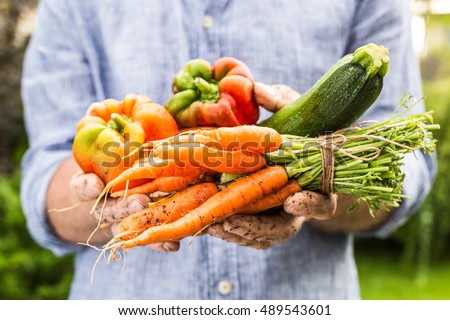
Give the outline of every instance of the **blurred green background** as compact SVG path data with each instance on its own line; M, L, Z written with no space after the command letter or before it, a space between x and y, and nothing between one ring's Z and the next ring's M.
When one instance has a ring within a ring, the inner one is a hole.
M424 89L427 108L435 111L435 120L443 128L435 134L438 142L438 174L432 191L418 213L388 239L357 239L355 252L359 269L362 295L363 299L450 299L450 181L447 176L450 171L450 130L447 124L450 119L450 1L446 0L414 1L416 16L413 21L416 49L421 61ZM19 198L20 174L20 160L27 146L27 141L23 126L20 93L21 62L27 42L33 30L37 0L0 0L0 98L1 104L0 137L0 299L66 299L73 271L73 256L59 258L35 244L27 232Z

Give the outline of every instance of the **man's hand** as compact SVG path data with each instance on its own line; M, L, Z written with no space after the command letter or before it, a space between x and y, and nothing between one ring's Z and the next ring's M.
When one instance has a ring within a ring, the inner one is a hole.
M50 182L46 198L47 215L49 223L58 237L70 243L86 243L89 238L89 244L95 245L107 243L117 232L118 221L127 215L147 207L150 198L146 195L133 195L124 199L116 199L108 198L105 202L101 201L92 214L90 213L97 198L105 186L100 178L94 174L83 174L73 158L69 158L61 164ZM179 242L165 242L149 246L156 251L177 251L179 247ZM71 208L61 212L61 208Z
M287 213L280 209L278 213L251 215L235 215L227 219L222 223L218 223L211 226L206 231L211 235L236 244L257 249L265 249L270 247L274 244L284 242L290 239L298 233L304 222L312 218L324 219L333 215L336 208L336 201L334 198L328 199L317 194L300 192L286 201ZM258 104L268 110L274 112L280 109L288 103L300 97L300 94L291 88L285 85L267 85L256 81L253 89L255 99Z
M93 213L97 221L103 224L103 226L108 225L111 231L112 236L116 235L119 223L124 218L135 212L139 211L147 207L149 202L151 201L149 196L142 194L135 194L124 198L109 198L105 201L101 201L95 209ZM72 176L70 185L72 192L74 192L81 201L93 201L98 197L105 186L102 180L96 174L85 174L80 171ZM178 251L180 244L176 241L168 241L164 242L147 245L149 248L161 252Z
M221 224L216 224L209 227L207 231L211 235L239 245L251 247L257 249L265 249L271 247L273 244L282 243L289 240L299 232L304 222L311 219L324 220L330 219L335 214L337 207L337 195L325 196L314 192L306 191L302 191L294 194L286 200L284 206L285 212L282 211L274 214L242 215L235 215L227 219Z
M259 82L255 82L254 87L254 97L257 103L268 111L275 112L283 107L287 104L299 98L300 94L288 86L281 84L271 85L267 85Z
M310 219L323 220L328 220L332 218L337 211L338 201L338 194L331 194L328 196L315 192L309 191L299 191L287 198L284 203L284 210L288 213L292 215L304 217L308 220Z
M211 235L222 239L226 241L235 243L242 246L246 246L257 249L265 249L271 247L273 244L285 242L294 236L300 229L306 218L291 215L282 212L276 214L240 215L235 215L227 219L222 223L212 225L207 229L207 233Z
M388 215L379 212L374 219L369 213L367 206L362 202L351 215L347 212L348 208L356 202L355 197L339 194L323 195L319 193L308 191L300 191L290 196L284 203L284 210L276 214L240 215L235 215L229 218L222 223L210 226L206 231L211 235L239 245L260 249L270 248L273 244L286 242L299 232L304 222L309 221L315 227L327 232L354 232L366 230L375 227L384 222ZM254 97L258 104L268 110L274 112L280 109L287 104L300 97L299 93L286 85L266 85L262 83L255 83L254 90Z
M124 218L137 211L144 209L150 201L150 199L147 195L141 194L135 194L124 198L109 198L105 201L102 200L96 207L93 213L97 221L104 223L119 222ZM80 171L72 177L70 184L71 189L78 198L83 201L91 201L96 200L104 188L105 186L102 180L96 175L92 173L88 174L85 174Z

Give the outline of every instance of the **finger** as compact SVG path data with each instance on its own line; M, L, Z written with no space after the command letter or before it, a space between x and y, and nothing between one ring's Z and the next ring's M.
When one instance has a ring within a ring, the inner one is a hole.
M222 223L218 223L208 227L207 232L212 236L219 238L228 242L231 242L236 244L242 246L250 247L256 249L266 249L272 246L273 243L270 241L262 241L250 240L235 234L229 232L225 230Z
M148 196L141 194L137 194L124 198L108 198L105 203L101 203L95 208L94 213L95 218L103 223L108 222L112 222L119 221L128 216L132 213L142 210L147 207L150 200Z
M257 82L254 84L254 88L253 90L256 103L264 108L269 111L274 112L278 110L276 98L274 89L271 87L262 83Z
M153 250L163 253L171 252L175 252L179 250L180 246L180 242L178 241L164 241L166 242L155 243L147 245L147 247Z
M279 110L280 109L285 105L297 99L301 96L298 92L294 90L290 87L286 85L280 84L275 84L277 85L272 85L273 89L274 89L277 102L277 106Z
M151 201L152 202L156 202L165 198L169 196L171 193L168 192L156 191L148 195Z
M72 191L80 200L84 201L88 201L96 199L104 189L105 185L101 179L97 175L92 173L86 174L80 171L72 176L70 183L70 187Z
M295 100L300 96L300 94L288 86L280 84L278 85L268 85L258 82L254 83L254 95L256 103L269 111L274 112L282 108L286 104Z
M249 240L260 241L268 241L277 243L284 242L292 238L301 228L306 218L279 212L281 213L270 215L236 215L229 218L223 223L225 231L235 234Z
M319 220L327 220L331 218L336 211L337 207L337 194L331 194L328 196L315 192L307 191L301 191L292 195L285 200L284 205L284 210L291 215L300 216L310 219L311 218Z
M119 223L115 222L116 223L111 223L110 226L110 230L112 231L110 231L112 235L113 236L117 235L119 227Z

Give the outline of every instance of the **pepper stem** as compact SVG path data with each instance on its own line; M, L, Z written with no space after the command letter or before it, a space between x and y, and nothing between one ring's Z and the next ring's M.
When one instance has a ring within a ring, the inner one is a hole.
M118 114L119 113L112 113L111 115L111 119L108 123L107 126L122 133L125 127L129 122L128 118L126 116Z
M207 81L200 77L196 77L194 80L194 83L198 90L200 91L201 95L201 100L204 102L215 102L218 100L219 94L218 86L216 84L207 82Z

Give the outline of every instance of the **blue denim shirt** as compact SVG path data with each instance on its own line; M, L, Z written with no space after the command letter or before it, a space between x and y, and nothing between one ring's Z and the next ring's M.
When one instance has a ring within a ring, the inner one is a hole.
M391 63L381 96L365 115L364 119L385 119L393 110L405 91L417 97L422 97L419 71L411 40L408 0L278 0L268 1L207 0L199 1L177 0L152 1L136 0L66 1L42 0L39 5L37 26L25 57L23 79L23 100L30 147L23 160L23 180L21 194L30 233L39 244L59 255L76 251L75 272L70 294L71 299L359 299L357 271L353 255L352 234L324 234L307 225L291 240L266 250L257 250L239 246L208 236L184 240L178 253L160 254L145 247L134 248L126 253L126 263L123 270L123 261L107 264L101 259L96 269L94 283L90 283L91 272L99 253L91 248L71 245L60 240L53 234L46 221L44 200L48 183L61 161L71 155L71 147L77 123L92 102L109 98L122 99L128 93L145 94L162 105L171 95L171 83L174 75L189 59L201 57L213 63L219 57L232 56L244 61L251 69L256 81L286 84L303 93L342 56L369 42L373 42L389 47ZM433 167L431 159L419 153L405 160L406 182L404 192L410 196L385 225L367 234L384 237L401 224L413 213L429 189ZM229 292L220 289L224 282L232 287ZM423 105L418 103L413 112L423 111ZM261 118L268 117L268 112L262 112Z

